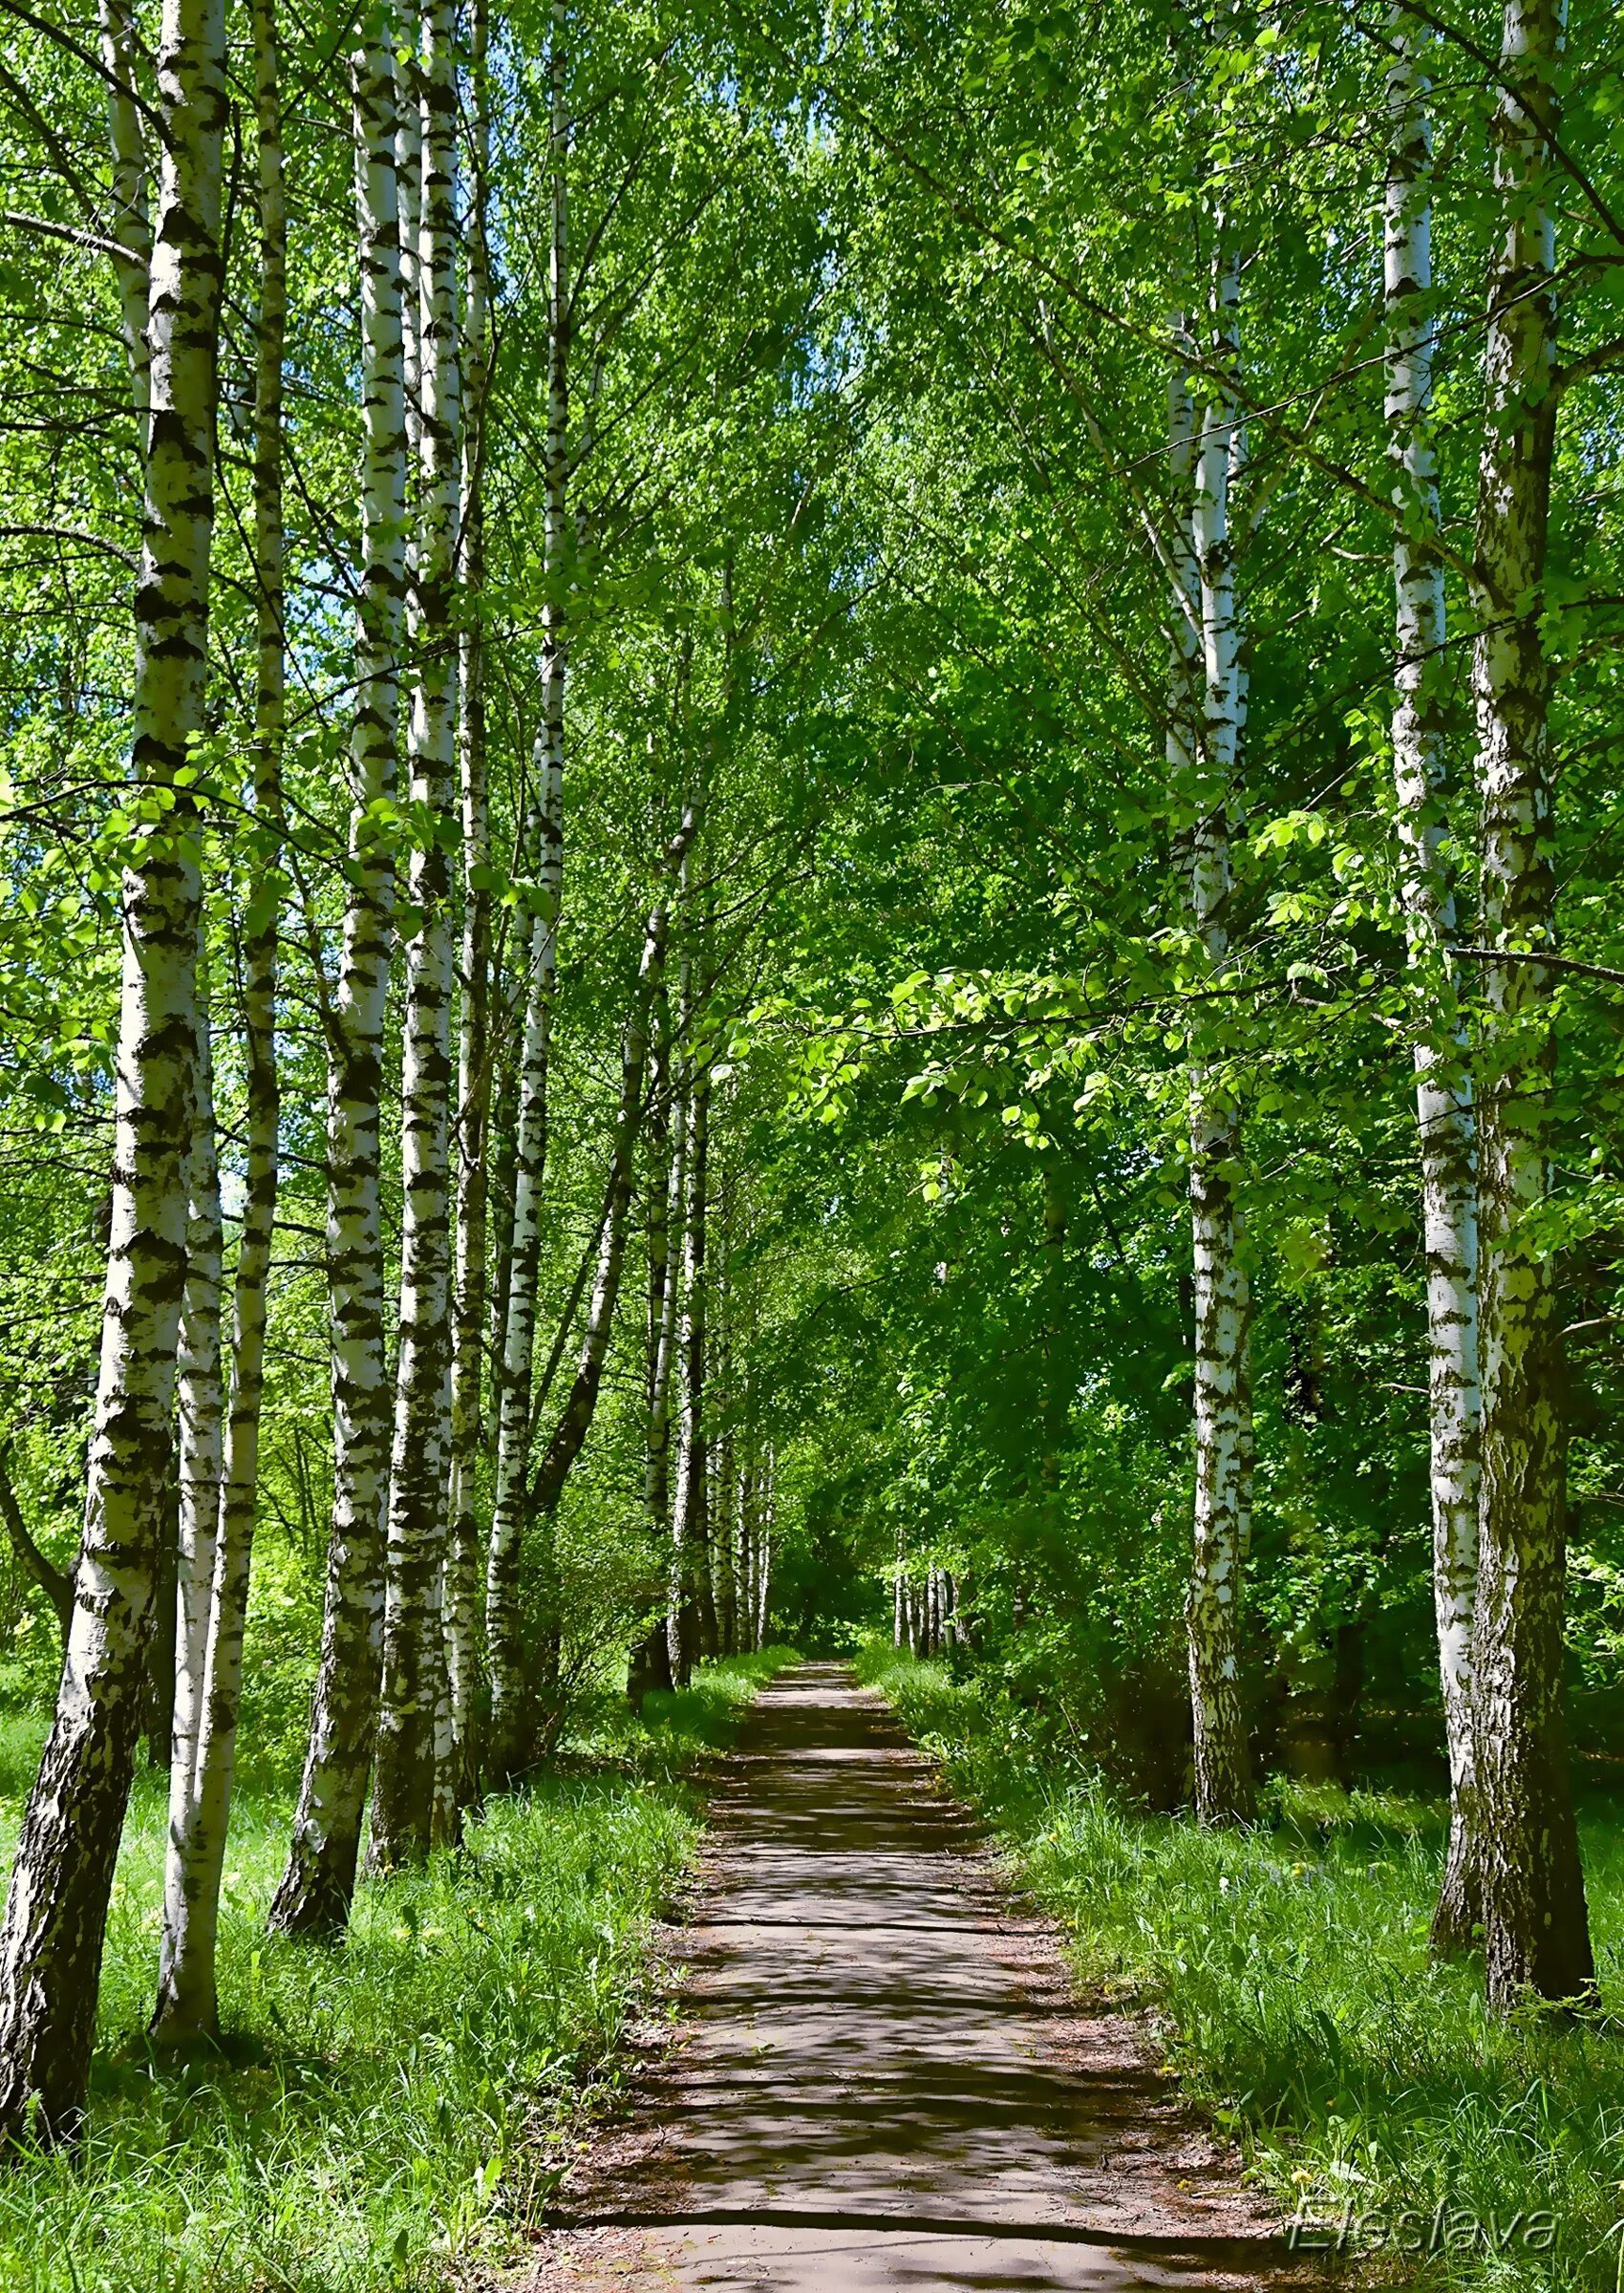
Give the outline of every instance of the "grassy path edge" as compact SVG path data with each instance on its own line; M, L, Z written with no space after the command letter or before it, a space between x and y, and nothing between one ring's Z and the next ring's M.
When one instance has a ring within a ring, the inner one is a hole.
M1554 2027L1532 2019L1490 2023L1473 1967L1432 1965L1425 1945L1442 1846L1442 1811L1424 1799L1271 1785L1263 1826L1246 1834L1205 1832L1188 1821L1126 1810L1077 1759L1058 1757L1038 1721L992 1689L873 1645L859 1667L997 1832L1024 1887L1062 1924L1080 1983L1146 2008L1184 2089L1241 2144L1250 2173L1287 2215L1329 2226L1312 2233L1379 2274L1469 2286L1557 2286L1617 2293L1624 2196L1624 2044L1603 2025ZM1617 2004L1624 1862L1615 1812L1599 1809L1586 1831L1587 1866L1605 1985Z

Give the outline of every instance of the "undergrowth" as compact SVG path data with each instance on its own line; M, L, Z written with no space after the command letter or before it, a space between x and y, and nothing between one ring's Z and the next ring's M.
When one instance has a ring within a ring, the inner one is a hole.
M641 1722L609 1696L588 1709L556 1776L489 1806L459 1853L360 1888L349 1940L335 1948L271 1940L264 1915L286 1855L294 1780L254 1779L234 1811L221 1933L222 2049L180 2067L157 2062L143 2037L155 1979L164 1815L160 1778L143 1776L129 1815L110 1918L89 2129L78 2155L21 2160L0 2175L0 2285L27 2293L415 2293L512 2254L546 2195L549 2158L618 2080L617 2041L644 1988L646 1929L692 1855L699 1822L681 1774L704 1750L723 1743L757 1683L787 1660L783 1649L704 1668L687 1693L652 1699ZM37 1753L37 1728L0 1730L0 1811L8 1855Z
M1236 1835L1126 1809L1093 1776L1047 1746L1033 1717L942 1667L873 1648L862 1668L889 1696L911 1733L942 1757L951 1782L1003 1834L1028 1890L1064 1924L1081 1982L1148 2005L1184 2088L1241 2141L1250 2171L1287 2214L1347 2224L1347 2247L1382 2270L1477 2286L1569 2286L1615 2293L1624 2273L1624 2041L1604 2023L1561 2026L1531 2017L1498 2024L1484 2009L1480 1967L1434 1965L1426 1946L1443 1841L1444 1808L1409 1795L1270 1783L1259 1826ZM1624 1848L1617 1803L1594 1802L1582 1811L1586 1869L1605 2004L1624 2009Z

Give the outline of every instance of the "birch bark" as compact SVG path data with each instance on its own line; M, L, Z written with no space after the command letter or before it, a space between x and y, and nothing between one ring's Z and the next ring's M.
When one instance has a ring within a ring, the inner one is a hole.
M257 1489L267 1300L277 1196L279 1100L275 1037L277 973L277 867L282 826L281 759L285 706L282 456L283 379L287 310L287 224L275 0L253 0L260 247L254 472L257 674L253 754L255 865L243 934L242 961L247 1052L245 1200L233 1292L232 1381L223 1465L217 1478L219 1522L206 1591L207 1628L195 1730L180 1799L180 1729L171 1772L170 1823L154 2037L172 2045L213 2035L219 2027L216 1967L219 1900L225 1857ZM181 1624L187 1622L183 1514Z
M416 675L408 744L411 799L416 825L408 888L415 925L406 940L401 1135L403 1206L397 1383L390 1497L382 1677L371 1835L371 1858L380 1869L426 1854L434 1824L438 1711L445 1691L442 1597L449 1455L449 1153L452 956L451 871L441 826L453 814L456 782L456 647L453 619L460 482L460 397L456 334L456 140L458 103L455 0L431 0L423 10L422 156L419 241L420 534L415 581Z
M619 1291L638 1136L645 1111L645 1079L649 1055L651 1009L663 973L668 927L667 900L663 889L647 919L638 975L623 1039L620 1090L614 1122L597 1265L575 1376L528 1495L528 1512L544 1539L550 1540L566 1484L588 1434L595 1414ZM692 814L666 857L666 879L673 877L693 833ZM556 1645L562 1619L545 1610L550 1583L544 1587L543 1639Z
M707 1250L709 1155L709 1080L705 1060L691 1056L689 1123L689 1196L685 1225L679 1358L682 1381L678 1456L673 1510L675 1532L679 1540L688 1628L684 1636L684 1680L701 1656L715 1655L716 1635L709 1566L708 1375L709 1360Z
M1427 1265L1431 1470L1435 1610L1451 1782L1451 1825L1432 1939L1441 1954L1468 1948L1480 1911L1472 1835L1474 1771L1470 1648L1478 1557L1478 1360L1476 1119L1465 1038L1448 957L1456 937L1455 901L1443 850L1447 773L1442 700L1446 615L1431 410L1435 327L1431 307L1431 137L1425 32L1400 8L1393 15L1388 87L1392 139L1385 197L1386 417L1395 509L1396 695L1392 724L1400 882L1416 1004L1412 1033Z
M1474 1650L1483 1905L1489 2000L1506 2010L1527 1990L1548 1999L1571 1999L1592 1987L1594 1977L1566 1746L1563 1691L1566 1514L1563 1350L1550 1251L1536 1228L1549 1182L1550 1092L1555 1054L1549 971L1536 962L1510 960L1486 967L1482 1032L1481 1554ZM1473 589L1479 630L1474 657L1482 811L1484 937L1494 948L1536 953L1553 949L1557 934L1549 716L1554 671L1541 633L1556 402L1557 319L1551 192L1564 22L1561 0L1507 0L1503 18L1500 91L1492 124L1501 226L1491 273Z
M362 517L364 552L356 638L357 702L350 747L349 889L329 1061L327 1234L334 1404L334 1490L321 1647L310 1730L288 1867L270 1909L272 1927L288 1934L329 1934L345 1925L353 1891L377 1698L384 1583L382 1528L391 1430L379 1203L382 1044L390 974L394 869L381 811L395 790L404 567L406 439L402 362L400 249L395 152L396 102L391 25L385 21L352 57L359 264L364 449Z
M708 1121L702 1098L701 1063L694 1043L698 1014L693 950L685 943L679 973L679 1022L683 1070L679 1122L683 1140L681 1207L675 1222L681 1238L674 1291L676 1324L671 1370L672 1411L677 1434L677 1464L670 1527L672 1545L672 1597L670 1614L670 1661L674 1682L686 1686L700 1652L699 1573L696 1553L702 1555L704 1524L702 1385L704 1362L703 1300L695 1304L694 1284L703 1275L704 1237L695 1231L705 1176ZM685 917L692 911L692 845L683 867L682 907Z
M203 1713L211 1591L217 1548L223 1455L222 1296L223 1221L213 1095L211 1032L205 979L206 956L201 929L197 953L197 1031L193 1126L186 1161L186 1267L176 1369L179 1472L174 1703L171 1721L169 1819L172 1837L187 1829L193 1804Z
M1239 1821L1250 1811L1250 1786L1239 1678L1238 1603L1250 1519L1252 1451L1249 1277L1239 1255L1235 1178L1240 1149L1240 1114L1221 1071L1194 1061L1190 1077L1191 1189L1194 1276L1195 1467L1194 1554L1186 1608L1198 1818L1208 1825ZM1230 484L1244 449L1232 376L1238 356L1239 262L1220 222L1211 311L1210 367L1220 378L1211 388L1196 452L1192 552L1199 584L1203 701L1198 718L1200 752L1190 868L1193 919L1211 975L1222 974L1229 950L1229 827L1246 701L1233 579ZM1181 648L1181 600L1174 613L1175 655Z
M35 2135L50 2143L73 2136L83 2114L108 1901L132 1772L166 1471L186 1243L185 1146L194 1130L200 877L184 799L161 806L126 867L113 1207L99 1378L75 1602L55 1713L24 1818L0 1936L0 2141L15 2139L32 2109ZM203 718L213 507L213 441L221 288L221 157L226 111L223 0L165 0L157 83L165 130L150 278L151 415L142 557L137 590L132 764L139 782L171 792Z
M766 1645L770 1614L771 1575L774 1537L775 1457L770 1447L764 1459L761 1488L761 1501L758 1551L758 1569L756 1589L755 1645L758 1650Z
M484 578L482 453L489 370L487 201L489 162L488 6L475 0L469 74L473 105L471 210L464 333L467 370L464 412L461 586L470 607L460 643L459 775L462 834L463 895L458 1075L458 1196L449 1508L451 1542L446 1577L446 1639L455 1792L459 1805L472 1804L478 1793L481 1751L477 1740L481 1661L479 1598L482 1540L475 1498L478 1465L483 1447L482 1353L487 1283L489 1107L491 1076L489 1018L491 913L483 636L479 611Z
M568 540L568 396L571 314L568 277L566 10L555 0L550 54L549 189L550 214L547 402L544 463L545 574L542 721L536 744L538 913L532 931L521 1069L513 1232L508 1276L495 1501L486 1576L486 1622L491 1682L491 1765L499 1780L518 1774L529 1764L533 1717L527 1709L520 1575L529 1466L541 1201L547 1140L547 1090L564 857L563 800L568 632L565 589Z
M134 11L129 0L98 0L98 51L107 77L107 101L114 239L138 260L114 262L120 299L120 321L142 464L149 448L150 354L147 337L149 275L151 253L145 150L139 111L135 100Z
M651 1152L649 1229L650 1284L648 1340L648 1411L645 1444L644 1511L652 1551L662 1555L669 1551L671 1393L686 1148L680 1101L673 1097L669 998L662 975L652 1006L649 1125ZM669 1568L666 1613L656 1619L633 1658L632 1689L671 1688Z

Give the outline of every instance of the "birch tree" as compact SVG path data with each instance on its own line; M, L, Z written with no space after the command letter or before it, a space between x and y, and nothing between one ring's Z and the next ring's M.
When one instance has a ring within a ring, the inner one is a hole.
M177 1636L191 1663L195 1606L207 1589L202 1677L187 1680L189 1727L176 1730L155 2036L172 2045L217 2032L216 1942L233 1784L250 1565L257 1502L268 1276L276 1213L280 1105L275 1034L283 740L286 708L282 476L283 375L287 328L287 230L278 42L274 0L254 0L253 18L260 248L256 357L254 489L256 687L253 748L254 843L242 957L247 1058L244 1206L234 1283L230 1398L217 1494L219 1521L207 1583L187 1587L184 1552ZM217 1387L219 1304L215 1307Z
M529 1513L544 1541L550 1540L566 1483L585 1444L596 1411L619 1293L638 1137L644 1116L651 1011L665 965L670 889L691 846L696 823L691 808L663 859L659 889L645 925L639 968L622 1039L620 1086L613 1125L594 1280L574 1377L528 1495ZM557 1618L543 1617L543 1632L557 1631Z
M151 245L145 141L136 96L133 11L128 0L98 0L98 54L105 76L113 209L118 246L125 251L115 258L123 342L143 461L148 449L151 354L147 330Z
M547 1143L547 1097L564 862L563 810L568 632L566 599L570 458L568 437L571 317L567 187L568 146L566 9L554 0L549 49L549 232L547 314L547 376L544 459L544 571L542 718L535 753L536 803L534 827L537 906L531 929L517 1122L513 1227L507 1275L495 1497L486 1573L486 1625L491 1691L491 1768L498 1780L521 1772L529 1757L520 1575L529 1467L541 1209Z
M458 1073L458 1182L449 1514L451 1526L445 1597L448 1681L457 1797L465 1805L477 1795L481 1764L476 1725L480 1696L480 1593L484 1542L475 1502L476 1476L482 1447L483 1327L486 1309L489 1187L491 886L483 632L478 611L484 581L483 447L490 362L487 212L489 162L488 8L477 0L472 28L471 228L468 248L464 346L465 373L460 583L469 610L460 639L459 754L462 840L462 922Z
M419 205L420 516L414 585L416 670L408 746L414 843L408 885L413 926L405 939L405 1001L401 1130L403 1209L397 1382L389 1511L382 1681L371 1838L372 1858L381 1867L426 1854L434 1822L437 1725L445 1686L442 1610L449 1438L451 989L453 929L447 825L454 817L456 782L456 647L453 617L460 494L460 395L456 325L456 154L458 93L454 0L431 0L423 11L421 196Z
M142 555L137 585L132 761L146 799L122 877L123 954L113 1203L100 1365L74 1615L53 1721L25 1814L0 1934L0 2139L14 2140L31 2111L37 2136L53 2142L75 2134L84 2109L107 1908L131 1776L157 1560L186 1246L185 1147L192 1134L196 1076L196 951L201 893L195 825L177 782L203 723L213 512L213 439L222 279L220 234L226 32L222 0L165 0L157 72L163 138L152 246L147 330L151 404Z
M1482 1359L1481 1557L1474 1649L1483 1905L1489 2000L1506 2009L1527 1990L1550 2000L1584 1994L1594 1979L1564 1727L1563 1661L1566 1514L1563 1344L1549 1245L1538 1228L1551 1152L1549 1094L1555 1056L1549 966L1557 932L1549 720L1553 667L1541 627L1556 416L1557 317L1552 198L1563 39L1562 0L1506 0L1492 132L1498 225L1490 279L1474 570L1477 770L1482 808L1484 939L1501 957L1486 968L1481 1057Z
M391 1437L379 1190L383 1033L390 976L394 869L385 810L395 791L400 644L404 590L406 448L393 23L383 12L351 58L358 241L363 445L361 576L356 636L356 704L350 744L351 806L347 901L329 1042L327 1235L334 1416L334 1489L318 1674L288 1863L270 1908L271 1926L289 1934L323 1934L344 1926L353 1897L376 1711L384 1587L382 1527Z
M650 1276L646 1355L647 1416L645 1438L644 1513L652 1550L659 1554L669 1549L671 1400L680 1262L686 1148L681 1099L673 1091L669 993L663 977L655 990L652 1019L651 1087L647 1133L650 1143L648 1242ZM673 1686L670 1654L670 1569L665 1612L655 1619L634 1658L630 1690Z
M1478 1558L1478 1439L1476 1120L1464 1034L1448 960L1456 936L1455 901L1444 852L1447 761L1442 700L1446 615L1432 405L1436 325L1432 306L1431 211L1432 145L1426 32L1400 9L1393 15L1387 89L1392 142L1385 194L1386 418L1395 510L1396 692L1392 728L1401 890L1416 1004L1413 1037L1427 1275L1435 1606L1451 1784L1450 1839L1433 1930L1434 1947L1444 1954L1467 1948L1481 1909L1475 1869L1470 1645Z
M1239 1597L1250 1523L1252 1449L1250 1279L1240 1253L1236 1185L1240 1154L1240 1118L1230 1083L1216 1064L1197 1059L1190 1074L1190 1188L1193 1244L1195 1419L1194 1560L1186 1606L1198 1814L1205 1823L1232 1822L1250 1812L1250 1784L1239 1677ZM1221 219L1217 225L1206 366L1211 382L1197 431L1174 383L1173 461L1193 466L1194 497L1183 582L1193 572L1200 629L1200 656L1189 659L1183 597L1174 606L1173 728L1188 723L1195 740L1196 816L1190 834L1189 880L1194 926L1209 975L1221 978L1230 961L1229 903L1233 881L1229 839L1247 699L1236 606L1230 493L1245 445L1236 395L1240 267L1231 233ZM1185 681L1199 666L1200 689L1186 702Z

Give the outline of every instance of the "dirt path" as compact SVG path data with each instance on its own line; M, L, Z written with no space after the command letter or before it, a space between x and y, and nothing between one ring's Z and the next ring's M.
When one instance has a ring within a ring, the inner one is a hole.
M1280 2269L1284 2252L1226 2155L1171 2097L1132 2018L1082 2011L1068 1985L1054 1929L1012 1904L965 1814L945 1796L932 1765L909 1747L883 1701L841 1666L802 1664L764 1689L721 1776L692 1923L673 1936L684 1975L677 2043L652 2058L630 2125L603 2139L566 2179L532 2293L580 2288L751 2288L753 2293L881 2293L881 2289L1255 2285Z

